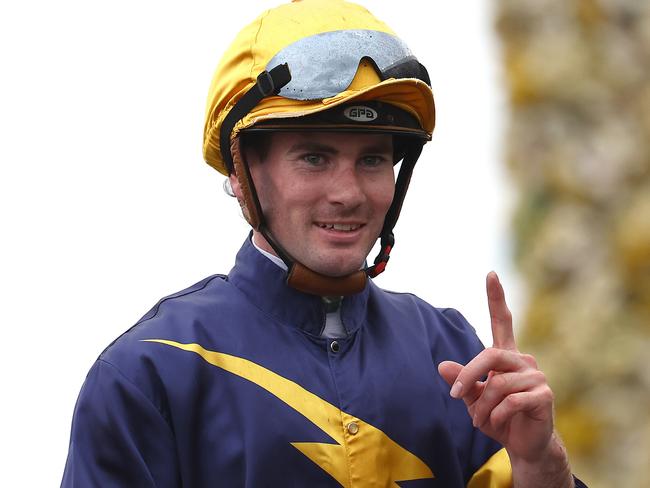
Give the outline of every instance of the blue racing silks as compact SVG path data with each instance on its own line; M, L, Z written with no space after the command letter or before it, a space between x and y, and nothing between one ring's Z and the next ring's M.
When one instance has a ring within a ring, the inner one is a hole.
M164 298L134 326L116 340L99 357L88 374L75 408L70 445L62 487L338 487L442 487L499 488L511 486L510 464L503 448L474 428L463 401L449 397L449 387L436 371L443 359L466 363L484 348L472 328L456 310L434 308L413 295L383 291L370 281L361 293L344 298L340 316L348 336L331 340L320 336L326 322L322 298L293 290L285 284L286 273L256 250L248 238L240 251L230 275L213 275L183 291Z

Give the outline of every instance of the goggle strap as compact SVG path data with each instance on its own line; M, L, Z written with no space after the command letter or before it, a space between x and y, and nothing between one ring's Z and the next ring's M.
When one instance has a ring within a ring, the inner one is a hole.
M427 69L426 68L422 63L418 62L418 63L420 67L420 75L419 79L423 80L430 88L431 86L431 82L429 74Z
M406 58L380 72L383 80L391 78L399 79L406 78L415 78L426 83L430 87L431 83L427 68L413 56Z
M291 75L287 63L278 65L269 71L264 71L258 75L256 83L248 90L232 108L224 119L220 129L220 147L222 158L229 173L233 172L233 162L230 150L230 139L233 129L237 123L243 118L260 102L265 98L272 95L277 95L282 88L291 81Z

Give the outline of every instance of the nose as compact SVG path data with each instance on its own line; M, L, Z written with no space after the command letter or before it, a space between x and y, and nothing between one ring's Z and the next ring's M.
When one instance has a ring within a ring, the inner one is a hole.
M366 196L360 176L357 171L356 166L353 162L352 164L340 164L331 176L328 186L328 199L331 204L344 206L346 208L355 208L365 202Z

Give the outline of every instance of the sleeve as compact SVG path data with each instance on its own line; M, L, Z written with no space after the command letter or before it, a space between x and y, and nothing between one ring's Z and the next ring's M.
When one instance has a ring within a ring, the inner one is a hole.
M575 488L588 488L586 484L580 480L574 475Z
M100 359L92 367L81 390L74 412L69 450L61 487L164 487L181 486L173 433L168 423L153 403L127 378L113 365Z
M508 488L512 487L512 476L510 464L506 451L503 448L490 458L486 464L477 471L468 484L466 488ZM583 482L573 475L575 488L589 488Z

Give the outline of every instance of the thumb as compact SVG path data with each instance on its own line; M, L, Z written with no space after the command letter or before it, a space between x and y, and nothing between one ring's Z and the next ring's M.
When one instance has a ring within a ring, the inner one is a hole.
M438 370L443 379L451 386L455 381L463 367L461 364L451 361L443 361L438 365Z

